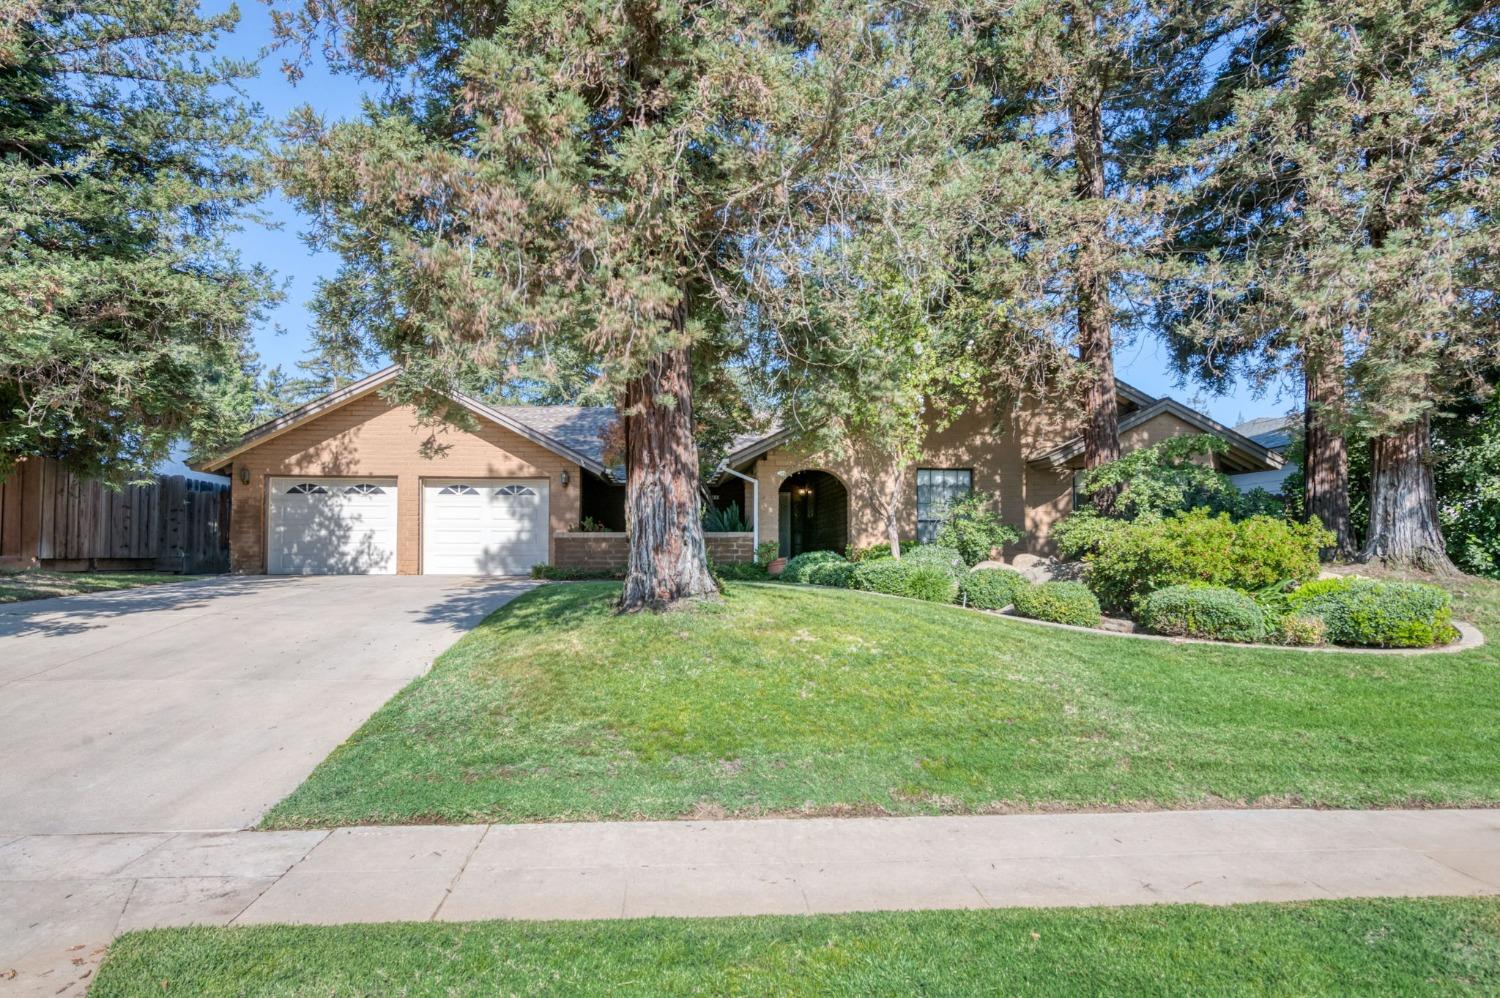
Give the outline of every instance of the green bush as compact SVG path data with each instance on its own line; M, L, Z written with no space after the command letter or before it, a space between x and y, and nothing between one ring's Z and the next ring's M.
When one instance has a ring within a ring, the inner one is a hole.
M712 564L713 573L716 578L727 581L762 581L768 579L768 570L763 563L740 563Z
M960 585L961 596L967 605L982 609L1000 609L1012 603L1015 590L1027 582L1019 573L1010 569L996 568L992 569L972 569L962 579Z
M954 548L935 544L931 545L914 545L902 548L901 560L916 563L940 566L952 572L956 579L968 570L968 566L960 552Z
M1278 619L1271 637L1276 643L1291 646L1319 646L1327 643L1327 625L1321 617L1305 614L1288 614Z
M1099 602L1091 591L1081 583L1069 581L1052 581L1034 585L1028 584L1017 587L1013 596L1014 609L1021 617L1087 627L1097 627L1101 621L1102 615Z
M854 588L868 591L908 597L939 603L953 603L957 596L958 583L954 573L944 565L903 558L899 560L887 558L861 562L855 567L852 579Z
M1091 507L1084 507L1074 511L1056 524L1048 535L1056 543L1059 556L1066 560L1077 560L1095 552L1116 532L1130 529L1132 522L1101 516Z
M973 491L948 501L942 511L936 538L937 545L958 550L966 566L972 566L989 558L993 549L1020 540L1020 531L1001 520L998 511L998 501L991 494L980 491Z
M891 546L889 542L885 542L860 549L850 544L847 553L848 559L852 562L857 562L891 557ZM911 547L916 546L916 541L912 539L902 539L901 544L903 553Z
M1212 515L1200 508L1162 520L1133 522L1111 530L1088 560L1088 583L1106 608L1132 611L1144 595L1172 586L1196 582L1253 592L1282 582L1301 582L1314 578L1319 570L1318 551L1331 542L1331 535L1317 525L1296 523L1262 515L1234 522L1227 514Z
M1387 582L1356 578L1339 578L1311 582L1287 594L1293 613L1320 617L1326 625L1328 640L1335 644L1374 647L1426 647L1450 643L1459 635L1452 622L1450 594L1436 586L1410 582Z
M1226 587L1187 584L1168 587L1149 594L1141 602L1139 621L1150 630L1160 634L1240 642L1258 642L1267 636L1267 624L1264 612L1251 596Z
M601 580L619 580L625 577L624 567L611 569L572 568L547 564L538 564L531 567L530 574L533 579L557 581Z
M841 563L846 560L838 553L828 550L821 550L802 553L788 560L780 575L782 581L794 583L810 583L808 575L813 567L820 564Z
M811 565L805 573L805 582L815 585L846 588L851 586L856 564L841 560L821 562Z

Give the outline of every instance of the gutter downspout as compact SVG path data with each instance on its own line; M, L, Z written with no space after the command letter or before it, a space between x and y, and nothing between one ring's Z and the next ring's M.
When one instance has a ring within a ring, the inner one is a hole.
M750 483L752 487L752 525L753 547L758 547L760 543L759 532L759 484L758 480L726 466L723 472Z

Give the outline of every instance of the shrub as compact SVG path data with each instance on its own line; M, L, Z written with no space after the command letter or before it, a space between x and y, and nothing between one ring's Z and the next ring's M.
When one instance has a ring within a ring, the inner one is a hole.
M957 578L967 571L968 566L960 552L953 548L935 544L933 545L916 545L902 548L901 561L939 566L948 569Z
M1251 596L1225 587L1188 584L1168 587L1149 594L1141 601L1140 622L1149 629L1160 634L1242 642L1258 642L1267 635L1266 615Z
M1013 569L972 569L961 579L960 590L965 604L982 609L1000 609L1012 603L1015 590L1026 583L1024 578Z
M754 560L758 565L767 566L779 556L779 542L775 540L769 540L760 543L756 546Z
M1287 614L1277 621L1271 637L1277 643L1292 646L1319 646L1327 643L1327 625L1321 617L1307 614Z
M707 504L702 511L702 527L705 532L749 532L751 528L750 523L743 516L738 503L731 503L726 507L721 509Z
M935 538L937 545L954 549L959 552L966 566L972 566L989 558L993 549L1020 540L1020 531L1001 520L997 511L998 503L991 494L980 491L974 491L947 501L942 511L940 524Z
M1234 522L1227 514L1211 515L1202 508L1157 521L1137 521L1112 530L1088 560L1088 583L1106 608L1129 611L1146 594L1175 585L1197 582L1245 591L1257 591L1282 582L1301 582L1314 578L1319 571L1318 550L1332 541L1329 533L1317 525L1295 523L1267 516L1256 516Z
M868 591L908 597L939 603L952 603L957 596L958 584L954 573L943 565L903 559L898 560L889 558L862 562L855 566L852 579L854 588Z
M804 574L804 581L814 585L850 588L856 565L851 562L841 560L820 562L811 565Z
M1034 585L1028 584L1017 587L1013 597L1014 609L1019 615L1034 619L1087 627L1098 627L1102 616L1100 605L1093 593L1081 583L1068 581L1052 581Z
M802 553L788 560L780 576L782 581L796 583L809 583L808 575L814 565L836 562L844 562L843 557L834 551L820 550Z
M624 567L611 569L577 568L543 564L538 564L531 567L530 574L533 579L559 581L602 580L619 580L625 577Z
M878 544L863 548L857 548L850 544L848 551L848 557L851 562L858 562L891 557L891 545L887 542ZM903 553L916 544L915 540L902 539L901 544Z
M1050 537L1056 544L1060 557L1067 560L1077 560L1097 551L1115 532L1129 529L1131 525L1128 521L1100 516L1092 507L1084 507L1073 512L1056 524L1051 531Z
M753 562L749 563L742 563L712 564L713 575L720 580L733 581L762 581L768 579L768 571L765 565Z
M1326 624L1328 641L1342 645L1381 647L1426 647L1449 643L1458 636L1452 622L1450 594L1437 587L1421 583L1380 581L1355 578L1339 578L1311 582L1291 592L1288 599L1294 613L1319 617Z

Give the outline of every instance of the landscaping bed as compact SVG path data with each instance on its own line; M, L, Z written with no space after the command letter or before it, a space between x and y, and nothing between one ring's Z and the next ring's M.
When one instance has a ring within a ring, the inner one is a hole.
M1472 805L1499 802L1500 655L1494 646L1437 657L1382 657L1336 652L1313 656L1268 649L1149 642L1025 625L991 614L852 591L763 583L727 583L723 601L665 615L616 615L617 586L605 582L541 586L496 612L377 713L265 819L268 828L382 823L612 819L758 814L949 813L1090 807ZM1500 584L1476 581L1458 593L1462 613L1493 633L1500 624Z
M150 572L60 572L40 570L26 570L17 572L0 572L0 604L73 595L114 591L183 581L197 577L178 574Z
M340 994L470 995L550 993L595 994L1153 994L1488 993L1500 987L1500 899L1383 899L1210 907L1179 905L1101 909L1019 909L582 922L504 922L164 929L126 935L114 942L89 993L95 998L135 995L317 995Z

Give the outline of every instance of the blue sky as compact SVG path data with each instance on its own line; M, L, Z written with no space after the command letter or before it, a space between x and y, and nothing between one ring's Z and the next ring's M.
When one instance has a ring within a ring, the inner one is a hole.
M261 263L274 270L286 286L287 299L256 332L256 348L266 365L284 365L290 371L309 349L312 320L307 308L319 278L333 273L338 259L331 254L311 252L299 236L305 221L294 208L275 195L267 202L266 211L280 227L249 226L234 239L246 261ZM1230 425L1255 416L1288 412L1298 399L1269 396L1256 400L1244 386L1225 398L1206 397L1193 385L1177 388L1166 353L1154 338L1145 336L1116 350L1117 375L1153 395L1171 395ZM281 72L279 55L273 54L261 60L261 75L245 85L246 92L274 118L284 118L292 109L308 103L331 120L358 114L360 89L354 79L329 74L316 61L294 87ZM269 12L261 0L247 0L239 4L241 19L238 30L223 39L220 48L224 55L255 60L271 41ZM231 6L228 0L204 0L204 12L217 13Z

